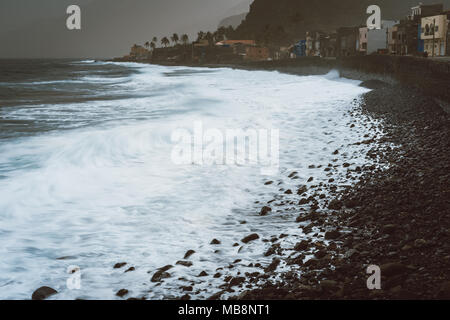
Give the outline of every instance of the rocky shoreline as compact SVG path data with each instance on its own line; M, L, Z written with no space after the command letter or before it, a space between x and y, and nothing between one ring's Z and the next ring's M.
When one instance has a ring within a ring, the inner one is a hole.
M263 274L247 277L244 283L258 283L259 288L245 291L231 299L275 299L279 300L292 299L450 299L450 277L447 272L450 268L450 116L432 99L399 84L393 85L374 80L361 83L373 90L363 96L363 102L351 112L356 116L366 115L381 120L379 129L386 133L381 138L374 136L360 143L370 144L372 148L367 154L367 158L376 159L379 165L347 170L361 170L363 174L355 185L347 188L326 201L327 209L312 205L307 214L302 214L296 219L306 233L314 228L326 229L323 241L302 240L293 249L299 253L284 257L276 238L266 255L274 256L272 265L265 269ZM381 290L368 290L366 268L370 265L376 265L381 267ZM277 281L266 280L282 261L288 265L295 265L295 271L283 273ZM314 196L304 200L299 196L300 204L318 201ZM328 185L331 195L334 186ZM304 259L309 255L313 255L312 259Z
M265 300L308 299L450 299L450 276L447 272L450 268L450 128L449 103L429 96L425 93L387 74L368 73L349 68L339 69L340 76L363 81L360 85L373 90L362 96L362 103L356 102L351 113L355 120L364 118L380 120L378 128L368 122L373 132L385 132L382 136L375 134L360 143L371 147L366 156L378 164L346 169L349 179L354 172L358 177L353 186L345 186L344 190L337 192L339 186L333 184L313 186L320 191L327 190L331 197L324 199L322 195L314 190L298 190L298 208L301 212L296 222L311 239L298 242L293 248L284 249L280 242L289 236L284 233L270 240L273 244L263 255L273 258L271 265L260 267L263 273L247 273L240 278L227 277L220 290L209 299L217 299ZM331 70L325 61L323 66L295 67L291 65L276 67L233 65L227 67L251 70L271 70L300 75L321 75ZM368 290L366 267L374 264L381 268L381 290ZM262 215L270 214L272 209L269 203L260 210ZM288 266L289 272L276 271L279 265ZM222 64L207 67L224 67ZM339 149L334 154L339 157ZM233 292L242 292L233 296ZM305 205L308 209L302 212Z
M262 272L244 272L236 277L228 276L223 278L224 282L209 299L269 300L306 299L450 299L450 247L450 117L443 107L448 107L448 103L432 98L413 88L400 83L388 75L370 74L349 69L340 70L341 76L364 81L360 85L373 90L363 95L362 102L356 100L350 114L357 122L372 119L379 120L378 126L369 121L366 125L374 134L359 143L371 146L365 157L377 164L354 168L347 164L347 178L354 180L354 186L337 186L331 178L328 184L319 184L307 190L306 186L297 190L299 215L296 222L307 236L290 249L281 244L290 235L284 234L263 241L270 242L272 246L262 255L273 258L269 265L255 264ZM366 268L370 265L378 265L381 270L381 290L368 290ZM297 75L324 74L330 71L327 67L294 68L288 67L270 69ZM271 203L261 207L261 215L270 215L272 211ZM266 69L235 65L230 67L254 70ZM180 298L190 299L190 290ZM324 190L332 197L324 198ZM333 156L340 157L337 149ZM225 67L219 65L207 67Z
M352 128L361 123L374 134L357 143L368 146L368 164L360 167L349 164L340 150L334 151L332 158L341 158L348 179L353 181L352 186L338 184L330 173L330 180L325 184L299 186L298 190L281 190L279 200L288 193L296 198L294 205L300 214L292 223L298 225L305 237L280 234L269 239L261 239L258 234L243 234L241 242L234 245L241 248L254 241L264 241L268 247L260 256L272 260L269 264L258 261L242 267L239 259L227 266L218 267L210 276L205 270L196 277L201 282L211 277L223 283L209 299L271 300L318 299L450 299L450 242L450 115L442 109L442 101L437 101L384 75L367 74L352 70L341 70L341 76L364 81L361 85L372 90L355 102L349 112L354 122L347 124ZM196 287L196 281L187 281L186 285L180 287L178 293L172 292L165 298L187 300L195 297L200 291ZM368 290L366 269L370 264L381 267L381 290ZM150 281L157 285L174 276L170 273L174 266L169 265L149 271ZM299 75L324 74L329 71L326 67L317 69L288 67L275 70ZM257 203L261 216L269 216L277 210L276 203ZM192 266L190 258L196 252L191 249L173 265ZM135 268L122 261L111 268L133 273ZM35 296L44 298L55 293L44 286L35 292ZM134 299L127 289L120 289L116 295L121 298ZM331 163L327 166L322 164L310 165L330 172L336 166ZM238 65L230 66L219 65L207 67L231 67L249 69L266 69ZM212 239L210 246L220 246L220 239ZM232 275L227 270L240 270ZM296 179L294 171L289 178ZM274 182L266 181L268 187ZM253 272L244 272L250 268Z

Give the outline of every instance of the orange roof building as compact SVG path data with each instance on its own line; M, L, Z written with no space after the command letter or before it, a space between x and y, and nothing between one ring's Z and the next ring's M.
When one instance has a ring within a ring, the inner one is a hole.
M254 46L256 45L256 41L254 40L225 40L216 43L217 46L230 46L241 45Z

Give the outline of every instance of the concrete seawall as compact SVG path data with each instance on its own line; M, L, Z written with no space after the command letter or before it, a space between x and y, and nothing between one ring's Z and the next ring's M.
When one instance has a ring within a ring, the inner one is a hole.
M216 64L207 64L170 62L166 60L156 61L143 61L141 62L172 66L181 65L195 67L226 67L250 70L274 70L286 73L300 75L322 75L337 69L342 77L363 81L374 80L379 80L389 84L406 86L430 98L441 106L443 110L450 113L450 60L439 60L406 56L372 55L366 56L355 56L335 58L305 57L294 59L271 61L247 62L232 62Z
M383 56L376 55L372 56L346 58L337 60L338 67L343 70L354 70L360 72L377 75L386 78L390 78L402 84L413 88L422 92L426 95L430 96L434 98L450 102L450 62L439 61L423 58L392 56Z
M438 61L430 59L400 56L370 55L372 56L356 56L334 59L327 59L312 57L308 57L289 60L254 62L249 62L236 65L246 69L255 69L276 70L284 72L302 75L306 75L325 74L331 70L336 69L340 71L341 76L361 80L381 80L388 83L398 83L415 89L426 95L446 103L450 103L450 61Z

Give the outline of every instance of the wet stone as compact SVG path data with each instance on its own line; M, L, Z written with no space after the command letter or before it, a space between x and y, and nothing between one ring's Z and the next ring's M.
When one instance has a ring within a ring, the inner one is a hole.
M259 235L255 233L251 234L245 237L241 240L244 243L248 243L255 240L259 239Z
M116 269L117 269L121 268L127 264L126 262L122 262L120 263L116 263L113 268Z
M32 300L44 300L49 297L59 292L52 288L51 287L43 286L33 292L32 296Z
M183 259L187 259L196 252L193 250L188 250L185 254Z

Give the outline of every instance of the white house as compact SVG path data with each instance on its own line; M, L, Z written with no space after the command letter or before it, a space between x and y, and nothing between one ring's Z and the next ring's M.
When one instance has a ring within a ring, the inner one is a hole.
M446 55L447 39L448 23L447 15L445 14L433 16L425 17L421 18L421 40L424 40L424 51L428 53L428 55L433 56L442 56Z

